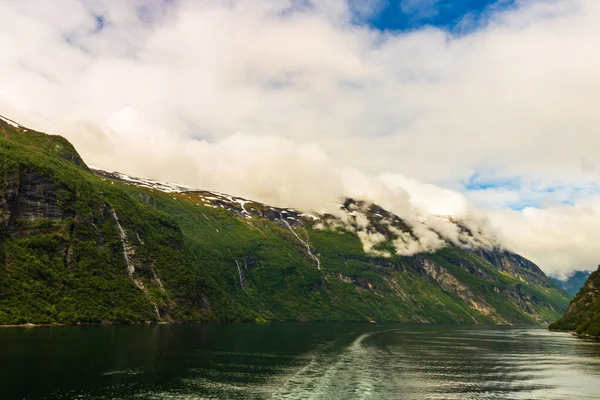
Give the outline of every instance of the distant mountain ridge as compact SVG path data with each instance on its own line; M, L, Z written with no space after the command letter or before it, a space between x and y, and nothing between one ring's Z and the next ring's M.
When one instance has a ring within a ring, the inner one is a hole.
M0 120L0 324L103 322L260 321L383 321L517 324L522 323L546 323L559 317L567 305L569 295L557 288L537 266L526 259L495 246L476 228L451 219L437 218L428 229L439 230L434 248L422 242L423 221L408 221L375 204L356 199L341 200L339 213L323 215L267 205L233 196L96 170L90 171L70 143L63 138L28 130L20 125Z
M583 286L591 273L590 271L574 271L573 273L569 274L566 278L562 279L556 276L550 275L549 277L552 281L556 285L571 295L575 296Z

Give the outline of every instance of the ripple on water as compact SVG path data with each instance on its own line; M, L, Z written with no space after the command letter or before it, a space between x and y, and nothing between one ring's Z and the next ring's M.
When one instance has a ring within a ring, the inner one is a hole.
M158 341L154 350L150 349L146 352L109 354L97 373L78 374L87 367L84 363L70 371L74 382L90 380L91 384L76 390L66 386L48 391L46 398L94 400L115 399L162 399L167 400L234 399L264 400L271 399L446 399L595 399L600 389L600 343L582 340L567 334L555 334L536 328L496 328L437 326L428 327L402 326L347 325L335 327L325 324L313 327L313 336L303 333L309 329L302 324L285 326L285 336L273 325L246 330L243 339L235 343L217 341L215 346L208 340L199 346L193 334L186 336L189 343L174 340ZM219 328L226 331L228 340L236 337L236 326ZM196 328L184 327L161 328L173 334ZM208 334L199 326L198 333ZM11 382L5 378L3 388ZM295 328L301 333L294 336Z

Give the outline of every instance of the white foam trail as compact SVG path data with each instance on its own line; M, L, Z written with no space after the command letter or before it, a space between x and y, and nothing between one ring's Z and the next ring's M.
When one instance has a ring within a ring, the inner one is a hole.
M351 397L355 399L369 399L374 392L373 388L374 378L370 371L375 367L370 365L371 361L369 353L374 350L364 348L362 342L373 333L365 333L356 338L350 345L338 352L320 352L314 355L308 363L284 382L280 390L272 395L272 399L344 399L351 393Z

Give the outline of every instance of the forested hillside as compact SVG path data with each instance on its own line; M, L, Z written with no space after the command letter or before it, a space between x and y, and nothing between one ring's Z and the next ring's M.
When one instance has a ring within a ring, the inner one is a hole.
M537 266L517 255L498 248L460 246L450 242L439 251L402 256L393 252L394 242L411 235L414 227L381 207L355 199L342 200L341 212L349 216L342 224L338 216L307 214L296 210L279 208L219 193L173 188L146 180L127 179L122 175L90 170L70 143L61 137L35 132L16 124L0 120L0 324L57 323L228 321L395 321L473 323L545 323L559 318L568 303L568 295L554 285ZM367 233L382 238L373 249L366 248L360 236Z

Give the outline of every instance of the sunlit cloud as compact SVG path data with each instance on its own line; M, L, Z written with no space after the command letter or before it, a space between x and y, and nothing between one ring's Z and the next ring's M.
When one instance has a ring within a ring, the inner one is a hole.
M64 135L76 145L87 162L108 169L230 193L280 205L317 209L332 207L337 197L355 193L382 203L400 213L406 210L404 196L394 197L401 186L412 206L434 213L484 212L507 239L505 244L548 269L592 268L597 262L600 219L595 211L600 173L596 155L600 140L595 128L600 125L600 56L594 45L600 37L600 3L594 0L532 0L511 2L510 7L492 3L480 12L486 16L463 31L426 24L408 29L383 29L373 22L390 4L382 2L262 0L212 1L53 1L0 1L0 114L36 129ZM498 185L474 187L466 184L475 176ZM559 262L548 258L562 244ZM519 182L515 187L503 186L502 181Z

